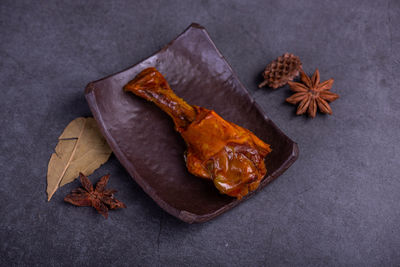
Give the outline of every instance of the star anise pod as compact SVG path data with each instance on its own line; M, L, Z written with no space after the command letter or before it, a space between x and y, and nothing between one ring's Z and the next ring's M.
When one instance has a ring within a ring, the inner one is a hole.
M68 195L63 200L76 206L90 206L94 208L102 215L107 219L108 217L108 209L126 208L126 205L114 197L114 193L118 191L114 190L106 190L105 188L108 182L110 176L109 174L102 177L96 185L95 189L90 181L84 174L80 173L80 179L82 186L74 190Z
M331 115L332 111L328 103L333 101L339 98L339 95L329 91L332 86L334 81L332 78L324 82L320 83L320 76L317 68L315 72L311 78L302 70L300 70L301 80L304 83L292 82L288 82L290 87L292 91L297 92L290 97L285 100L291 104L295 104L299 103L296 114L299 115L303 114L307 111L309 116L313 118L316 116L317 106L321 112L326 113Z

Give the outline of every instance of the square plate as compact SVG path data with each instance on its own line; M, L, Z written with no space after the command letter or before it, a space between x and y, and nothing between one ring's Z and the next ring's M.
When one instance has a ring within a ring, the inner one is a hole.
M180 35L157 53L128 69L118 73L88 84L85 91L85 95L95 119L113 152L132 177L159 206L172 215L188 223L207 221L234 207L254 194L280 175L298 158L298 145L287 137L264 113L250 95L216 47L203 27L197 24L193 24ZM191 104L213 109L224 118L250 130L260 138L270 145L273 150L265 160L268 171L257 190L240 200L220 194L211 182L194 176L187 171L183 155L186 148L184 141L174 129L172 120L155 105L132 94L123 92L123 86L132 79L142 70L148 67L156 67L166 78L172 89L181 97Z

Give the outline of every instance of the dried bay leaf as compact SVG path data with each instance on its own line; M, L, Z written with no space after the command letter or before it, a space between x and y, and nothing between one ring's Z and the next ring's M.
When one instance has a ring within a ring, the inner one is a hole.
M79 117L69 123L59 138L59 141L51 157L48 165L47 182L47 186L48 202L50 200L58 188L74 180L78 177L80 172L87 176L91 174L104 163L106 162L111 154L111 150L98 128L96 122L93 118L87 118Z

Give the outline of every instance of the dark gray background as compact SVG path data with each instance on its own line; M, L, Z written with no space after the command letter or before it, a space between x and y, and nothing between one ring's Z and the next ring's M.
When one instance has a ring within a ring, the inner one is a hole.
M0 112L1 116L0 149L1 178L0 183L0 265L139 265L300 266L304 265L393 266L400 264L400 99L399 95L400 37L400 1L103 1L2 1L0 5ZM90 177L94 182L102 174L111 173L110 187L120 190L116 196L127 204L127 209L110 212L108 221L89 208L77 208L63 202L63 197L80 184L76 181L58 190L50 203L46 201L46 176L48 160L64 127L77 116L91 116L82 91L87 83L126 68L158 50L186 28L192 22L197 22L206 27L217 46L256 100L279 127L300 145L300 157L291 168L269 186L248 201L208 223L189 226L165 213L133 181L114 156ZM261 72L267 63L287 51L300 56L305 70L310 74L318 67L323 81L332 77L336 80L332 90L342 97L332 104L333 116L318 115L315 119L294 116L295 107L283 101L291 94L287 86L275 91L257 88Z

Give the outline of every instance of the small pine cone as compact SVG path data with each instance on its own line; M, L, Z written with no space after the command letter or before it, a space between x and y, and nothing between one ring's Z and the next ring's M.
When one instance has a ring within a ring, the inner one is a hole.
M277 88L285 85L288 81L292 81L295 77L299 75L299 71L301 68L302 63L298 57L294 55L289 53L285 53L285 54L279 57L275 60L268 64L263 73L264 80L258 87L260 88L266 85L272 88L277 89Z

